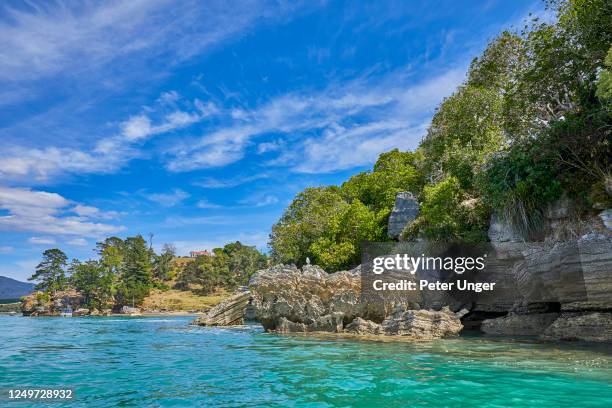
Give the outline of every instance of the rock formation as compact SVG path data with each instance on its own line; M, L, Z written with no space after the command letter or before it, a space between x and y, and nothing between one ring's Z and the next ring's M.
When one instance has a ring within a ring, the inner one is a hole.
M250 296L249 292L242 292L232 296L209 310L203 315L194 320L193 324L205 326L222 326L239 325L244 323L245 310L249 303Z
M399 238L405 227L417 217L419 210L419 206L418 202L413 194L409 192L401 192L396 194L395 204L389 217L388 226L388 236L393 239Z
M250 298L257 319L267 331L280 333L313 332L346 333L369 335L379 335L402 336L413 339L432 339L456 335L461 331L462 325L459 318L446 307L440 311L408 309L408 305L400 303L375 304L362 301L360 268L329 274L317 266L305 265L301 270L293 266L281 265L258 271L252 278L249 286L250 294L238 294L212 309L205 315L195 320L194 324L207 326L237 324L242 322L242 316Z

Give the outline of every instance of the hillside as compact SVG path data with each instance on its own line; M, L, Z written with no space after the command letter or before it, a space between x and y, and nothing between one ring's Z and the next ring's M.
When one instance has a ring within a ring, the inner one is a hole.
M23 282L18 281L4 276L0 276L0 300L14 299L18 299L22 296L26 295L34 290L34 284Z

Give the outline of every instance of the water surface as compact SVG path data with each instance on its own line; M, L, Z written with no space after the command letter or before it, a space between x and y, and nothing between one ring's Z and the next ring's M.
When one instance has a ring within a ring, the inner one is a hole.
M206 328L189 326L190 317L167 317L33 318L0 316L0 387L70 387L75 389L76 401L63 404L53 403L48 406L126 407L221 406L394 407L408 406L425 407L454 406L506 407L511 406L556 407L612 407L612 352L605 347L538 343L532 340L513 340L478 337L467 337L423 343L388 343L266 334L257 326L237 328ZM0 400L0 406L47 406L42 403L24 404Z

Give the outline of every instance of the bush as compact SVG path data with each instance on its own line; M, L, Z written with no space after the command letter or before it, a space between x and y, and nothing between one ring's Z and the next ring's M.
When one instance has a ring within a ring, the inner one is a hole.
M411 224L406 227L402 234L403 239L408 240L420 237L435 241L456 242L481 242L486 241L486 231L490 214L488 209L479 199L471 198L463 191L457 178L451 176L434 185L426 186L423 191L421 205L417 219Z

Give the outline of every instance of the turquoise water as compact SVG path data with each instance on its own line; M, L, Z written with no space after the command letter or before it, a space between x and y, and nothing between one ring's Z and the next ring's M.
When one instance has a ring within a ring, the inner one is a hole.
M0 388L32 386L37 387L70 387L75 389L76 398L73 402L48 406L120 407L215 406L402 407L474 406L489 407L525 406L546 407L612 407L612 351L604 348L542 344L527 340L513 341L472 337L415 344L375 342L293 336L285 337L263 333L257 326L232 329L190 327L188 317L105 318L32 318L0 316ZM0 399L0 406L47 406L41 403L16 403Z

